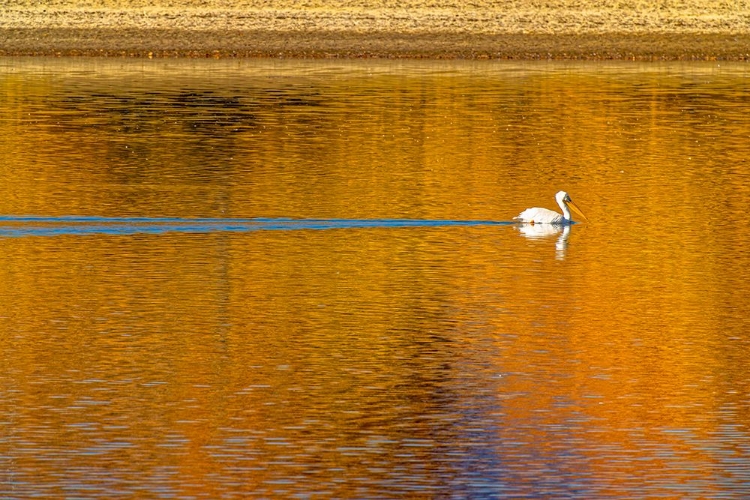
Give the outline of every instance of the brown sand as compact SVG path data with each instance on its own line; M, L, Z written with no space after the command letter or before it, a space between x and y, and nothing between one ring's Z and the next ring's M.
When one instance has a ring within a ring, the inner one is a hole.
M431 58L598 59L697 59L750 60L750 0L557 0L475 1L385 0L187 0L183 2L131 0L51 0L41 7L31 0L0 1L0 55L71 55L161 57L390 57Z

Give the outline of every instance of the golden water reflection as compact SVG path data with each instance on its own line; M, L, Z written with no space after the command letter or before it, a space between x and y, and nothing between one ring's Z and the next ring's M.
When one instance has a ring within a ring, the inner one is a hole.
M160 496L212 498L246 495L356 497L429 496L728 496L746 491L750 471L748 333L748 185L745 148L750 131L747 71L744 66L675 65L256 62L146 62L5 60L0 75L0 193L2 214L211 217L404 218L508 220L529 205L554 207L553 193L566 188L592 221L544 235L509 226L390 227L197 233L36 235L0 239L1 418L0 482L8 496Z

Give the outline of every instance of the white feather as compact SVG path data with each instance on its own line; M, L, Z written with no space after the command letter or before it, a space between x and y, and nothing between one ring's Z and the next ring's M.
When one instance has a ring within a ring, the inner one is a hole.
M545 208L535 207L533 208L529 208L520 213L515 219L525 223L544 224L560 224L564 223L565 219L562 215L554 211Z

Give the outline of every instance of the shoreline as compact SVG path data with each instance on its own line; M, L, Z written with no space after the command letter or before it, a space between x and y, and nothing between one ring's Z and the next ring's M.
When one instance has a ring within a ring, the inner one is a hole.
M238 31L229 30L215 31L171 30L8 29L0 28L0 56L107 57L162 58L168 57L191 58L349 58L571 60L709 61L713 60L750 61L750 35L708 34L643 34L621 33L595 34L483 34L310 32Z

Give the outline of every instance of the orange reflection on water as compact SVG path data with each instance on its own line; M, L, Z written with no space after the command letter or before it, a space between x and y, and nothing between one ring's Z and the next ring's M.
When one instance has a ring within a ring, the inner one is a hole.
M748 478L747 300L748 237L744 139L750 135L744 70L695 66L410 64L246 63L209 62L173 67L91 62L93 73L64 71L65 61L3 75L0 164L3 213L51 215L484 219L507 220L528 206L554 207L553 193L566 188L592 222L536 238L510 226L388 227L200 233L32 236L1 240L0 320L3 360L0 455L10 458L0 473L17 494L132 494L216 497L245 493L263 496L324 495L339 497L536 495L585 497L611 495L729 495L742 491Z

